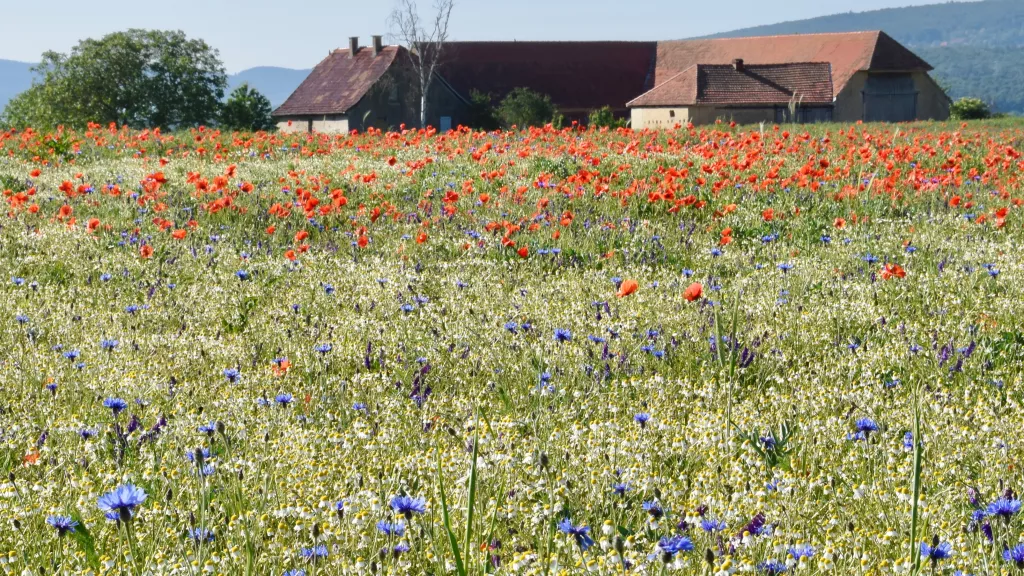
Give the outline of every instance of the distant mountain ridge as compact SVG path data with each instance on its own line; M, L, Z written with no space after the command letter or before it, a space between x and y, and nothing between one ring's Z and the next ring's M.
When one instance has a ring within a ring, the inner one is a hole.
M228 76L228 92L245 82L266 96L275 108L281 104L307 76L310 71L278 67L261 66L248 69ZM35 64L0 59L0 111L9 100L31 86L34 76L30 69Z
M983 99L999 111L1024 114L1024 38L1024 0L985 0L972 2L957 2L839 14L741 29L708 36L712 38L749 36L882 30L917 53L936 69L931 73L948 91L951 97L973 96Z

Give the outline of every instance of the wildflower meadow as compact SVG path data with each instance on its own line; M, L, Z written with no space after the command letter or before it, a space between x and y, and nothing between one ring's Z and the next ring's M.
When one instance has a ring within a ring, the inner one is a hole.
M13 575L115 575L594 574L771 575L1024 574L1022 368L1024 364L1023 129L1012 124L956 124L680 127L665 132L551 127L509 132L407 130L344 135L141 131L94 125L83 131L0 133L0 328L0 570Z

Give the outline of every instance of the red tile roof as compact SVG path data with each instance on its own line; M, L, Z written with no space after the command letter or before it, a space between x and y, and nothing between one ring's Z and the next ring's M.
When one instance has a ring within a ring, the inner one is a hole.
M761 64L807 62L827 62L831 64L834 92L838 95L856 72L870 69L874 71L928 71L932 69L927 63L881 31L833 33L671 41L658 43L658 48L655 85L659 85L695 64L728 64L739 57L749 64Z
M364 47L358 50L354 58L350 56L350 49L337 49L332 52L312 70L309 75L281 106L273 112L273 116L344 114L359 102L395 61L399 53L406 50L396 46L387 46L374 58L372 47Z
M831 104L833 100L833 90L830 63L818 63L744 64L741 70L735 69L733 65L715 65L699 64L686 69L628 104L632 107L706 105L787 104L794 100L804 104Z
M560 110L593 110L606 106L623 111L628 101L654 86L653 72L657 43L653 42L451 42L445 46L439 74L449 82L456 91L468 98L473 89L500 99L517 87L524 87L548 95Z

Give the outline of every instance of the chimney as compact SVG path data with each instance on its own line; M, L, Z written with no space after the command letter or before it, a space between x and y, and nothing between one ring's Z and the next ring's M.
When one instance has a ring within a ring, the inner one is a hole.
M378 35L372 36L373 53L374 57L380 54L383 48L382 41L382 36Z
M350 57L355 57L358 52L359 48L359 37L350 37Z
M742 72L744 69L744 63L743 59L738 58L733 60L732 64L735 71Z

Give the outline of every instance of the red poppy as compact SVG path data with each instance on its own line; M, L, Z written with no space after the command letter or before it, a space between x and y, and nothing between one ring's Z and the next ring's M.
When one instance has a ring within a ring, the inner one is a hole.
M703 293L703 286L699 283L692 283L684 292L683 296L687 301L692 302L697 300L701 298Z
M143 259L147 259L151 257L154 251L153 247L147 244L140 247L140 255Z
M524 246L519 248L517 252L520 257L526 259L529 255L529 251L528 247Z
M618 298L622 298L629 295L635 293L639 286L637 281L632 279L627 279L622 282L619 287L617 294L616 294Z

